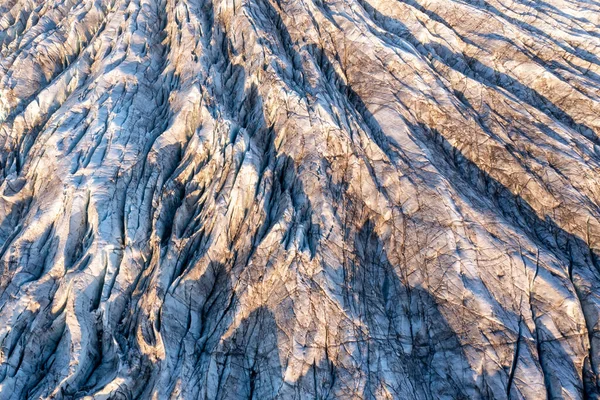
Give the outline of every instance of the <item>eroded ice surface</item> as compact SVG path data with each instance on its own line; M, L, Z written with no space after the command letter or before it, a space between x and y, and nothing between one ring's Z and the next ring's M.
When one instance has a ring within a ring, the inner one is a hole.
M591 0L0 0L0 399L76 398L117 399L325 399L598 398L600 355L600 2Z

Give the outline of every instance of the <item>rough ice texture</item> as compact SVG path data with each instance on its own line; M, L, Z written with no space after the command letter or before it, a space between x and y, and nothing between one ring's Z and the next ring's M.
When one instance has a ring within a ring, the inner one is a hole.
M0 0L0 399L314 399L545 399L598 398L600 357L600 2L589 0Z

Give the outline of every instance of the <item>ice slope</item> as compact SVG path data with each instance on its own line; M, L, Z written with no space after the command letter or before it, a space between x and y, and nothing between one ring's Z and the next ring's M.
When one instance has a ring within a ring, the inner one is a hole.
M577 399L599 397L600 341L600 2L591 0L0 0L0 399Z

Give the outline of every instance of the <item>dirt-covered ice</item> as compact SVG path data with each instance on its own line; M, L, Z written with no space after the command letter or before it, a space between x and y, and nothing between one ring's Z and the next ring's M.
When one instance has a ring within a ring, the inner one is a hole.
M588 0L0 0L0 399L596 399L600 392L600 2Z

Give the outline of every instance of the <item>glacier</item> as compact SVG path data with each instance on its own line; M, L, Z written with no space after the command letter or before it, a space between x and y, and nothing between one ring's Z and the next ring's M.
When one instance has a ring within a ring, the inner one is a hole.
M598 399L600 393L600 1L589 0L0 0L0 399Z

